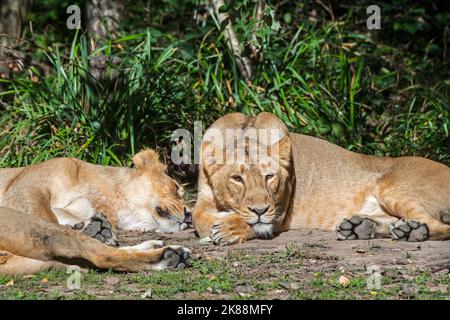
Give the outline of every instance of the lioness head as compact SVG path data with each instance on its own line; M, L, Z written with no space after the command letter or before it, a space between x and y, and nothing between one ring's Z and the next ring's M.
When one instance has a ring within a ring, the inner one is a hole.
M248 117L242 114L231 114L220 119L221 122L216 122L205 134L202 146L202 162L204 173L210 185L214 198L219 210L237 213L252 227L257 237L264 238L271 237L276 226L282 223L289 205L294 176L292 163L291 142L286 126L276 117L268 113L262 113L255 117Z
M129 186L127 191L132 202L133 220L132 224L137 224L137 229L152 230L169 233L179 231L187 228L192 221L190 210L185 205L183 187L175 180L168 176L166 166L160 162L159 158L156 152L152 150L144 150L137 154L133 158L133 163L136 169L136 174Z

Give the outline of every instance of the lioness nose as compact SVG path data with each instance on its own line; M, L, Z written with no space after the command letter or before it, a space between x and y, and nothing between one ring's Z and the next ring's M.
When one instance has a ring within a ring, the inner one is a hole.
M186 208L184 208L184 213L185 217L184 219L184 223L191 224L192 224L192 213Z
M253 212L259 216L260 216L267 212L269 208L269 206L262 208L249 208L249 210Z

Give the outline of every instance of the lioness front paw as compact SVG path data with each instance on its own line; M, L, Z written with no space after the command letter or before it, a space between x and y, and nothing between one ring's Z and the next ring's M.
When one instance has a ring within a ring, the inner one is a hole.
M427 225L423 223L412 220L406 220L402 219L395 222L390 225L390 232L393 239L413 242L426 241L429 237L429 231Z
M190 265L190 256L191 252L188 248L179 246L169 246L164 248L164 251L162 255L162 260L153 266L152 269L156 270L177 269L183 269Z
M376 225L373 221L367 218L363 218L358 216L354 216L349 219L343 219L343 221L337 225L336 229L338 240L347 240L366 239L370 239L374 238Z
M111 224L105 216L101 214L96 214L87 221L75 225L73 228L79 230L83 233L88 235L108 245L114 246L118 246L117 238L114 232Z
M211 238L214 243L220 245L229 245L241 243L247 240L252 231L251 227L246 223L237 215L225 217L219 220L212 226L211 233Z

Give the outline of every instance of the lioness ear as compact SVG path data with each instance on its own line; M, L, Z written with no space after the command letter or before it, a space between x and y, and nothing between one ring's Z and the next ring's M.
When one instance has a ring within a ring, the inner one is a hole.
M289 134L287 134L277 142L276 143L272 145L271 152L272 157L277 157L281 166L285 167L289 167L291 163L292 153L292 145L291 140Z
M211 176L221 168L224 162L223 155L223 151L211 141L207 141L202 144L202 152L201 150L202 158L202 164L208 175Z
M142 151L135 155L132 159L134 166L138 169L142 169L150 165L160 164L159 157L157 153L153 150L152 149L148 149Z

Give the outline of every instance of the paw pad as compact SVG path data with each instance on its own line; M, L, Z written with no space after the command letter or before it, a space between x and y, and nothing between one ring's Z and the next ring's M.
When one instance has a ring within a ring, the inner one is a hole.
M82 224L81 228L83 233L88 235L106 244L110 245L117 246L118 244L116 237L113 232L111 223L107 219L104 215L97 214L93 216L90 220ZM79 228L81 224L78 224L74 226L75 229Z
M358 216L354 216L349 219L345 219L336 227L336 231L338 236L338 240L347 240L366 239L370 239L374 238L375 234L375 230L376 224L371 220L367 218L363 218Z
M390 225L390 232L393 239L414 242L427 240L429 237L429 231L427 225L413 220L407 220L401 219Z
M163 254L163 259L160 266L164 269L183 269L190 265L190 253L189 249L182 247L167 247Z

